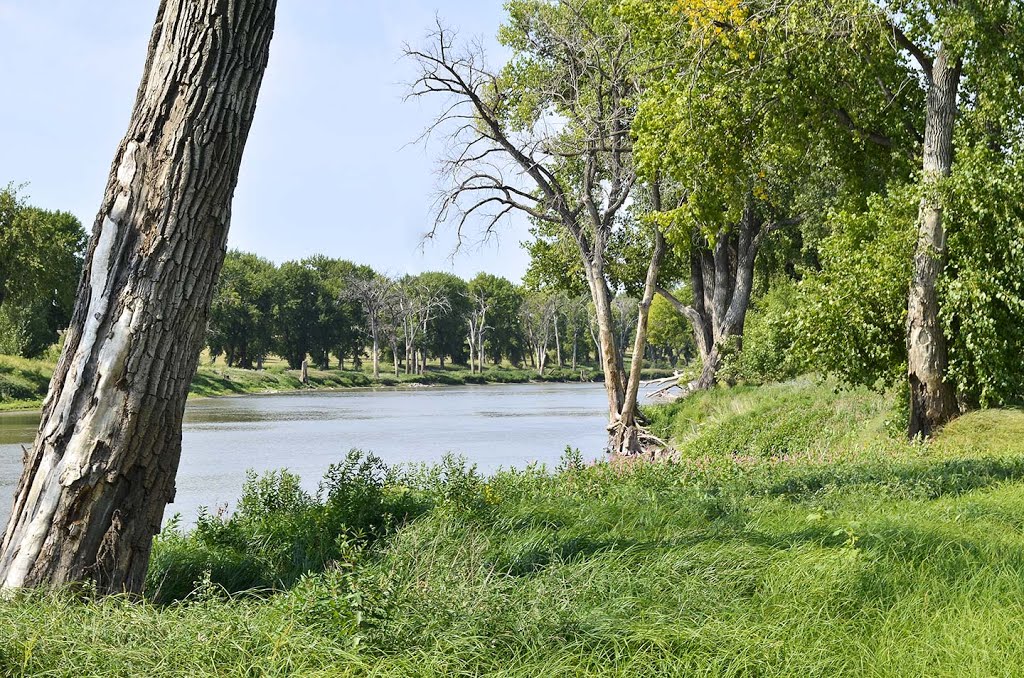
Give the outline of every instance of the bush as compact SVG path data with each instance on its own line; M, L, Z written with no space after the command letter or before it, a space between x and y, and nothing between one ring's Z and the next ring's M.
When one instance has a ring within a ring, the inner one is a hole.
M352 450L342 463L330 466L314 496L303 490L298 477L283 470L258 477L250 471L234 514L201 512L194 530L184 535L173 522L156 540L148 584L156 600L163 601L186 598L200 581L205 579L231 593L249 590L272 590L290 587L306 573L322 571L331 564L351 555L352 549L367 547L426 506L423 501L401 487L396 470L389 469L379 458Z

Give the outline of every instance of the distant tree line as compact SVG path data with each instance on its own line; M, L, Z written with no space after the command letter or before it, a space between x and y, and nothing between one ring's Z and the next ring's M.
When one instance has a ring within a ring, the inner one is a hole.
M71 213L45 210L28 205L15 185L0 189L0 353L36 358L57 341L59 331L67 326L74 303L76 289L81 271L86 237L81 223Z
M528 288L489 273L480 273L468 281L446 272L429 271L415 275L391 276L351 262L319 255L279 265L251 253L232 251L227 255L212 304L207 342L212 356L238 368L259 369L268 355L279 355L295 370L308 358L317 367L361 367L362 361L369 358L378 377L384 362L393 373L422 373L429 360L465 365L476 372L488 365L529 366L541 373L552 364L574 368L595 361L599 352L592 306L587 296ZM673 364L692 355L690 333L672 312L653 324L658 329L649 356ZM622 295L615 300L616 333L623 348L632 341L636 319L636 301Z

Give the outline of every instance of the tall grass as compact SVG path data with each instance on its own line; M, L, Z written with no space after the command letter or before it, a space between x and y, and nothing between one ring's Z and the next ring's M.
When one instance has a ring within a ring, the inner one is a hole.
M234 516L207 516L190 532L170 529L155 545L149 600L90 600L87 593L29 594L0 603L0 665L13 675L371 675L648 676L1017 675L1024 655L1024 412L971 413L929 445L911 444L885 433L890 401L881 396L801 384L713 394L651 415L677 434L682 454L677 464L583 466L569 453L558 470L534 468L482 477L456 459L434 468L394 469L355 453L327 474L318 493L305 494L287 473L250 479ZM795 427L797 418L819 435Z

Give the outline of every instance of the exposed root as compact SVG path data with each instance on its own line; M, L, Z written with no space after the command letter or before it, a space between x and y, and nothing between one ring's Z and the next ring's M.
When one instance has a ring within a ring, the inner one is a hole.
M609 436L608 454L615 459L630 458L643 459L654 461L662 460L673 456L675 451L670 444L651 433L647 428L639 423L625 425L621 421L610 424L607 428Z

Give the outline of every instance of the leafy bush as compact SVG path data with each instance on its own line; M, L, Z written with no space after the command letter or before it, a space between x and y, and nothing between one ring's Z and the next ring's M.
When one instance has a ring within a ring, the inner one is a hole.
M398 472L387 467L379 458L352 450L343 462L330 466L314 496L302 489L299 477L284 470L258 477L250 471L234 514L201 512L195 528L185 536L173 523L156 540L148 583L158 601L185 598L204 577L231 593L251 589L276 589L289 587L305 574L320 571L350 554L353 547L366 547L427 506L410 492L399 490Z
M793 308L796 302L797 293L794 284L781 280L754 304L747 317L743 337L743 350L739 353L737 369L742 378L756 382L777 382L795 378L805 368L794 349L796 338L792 315Z

